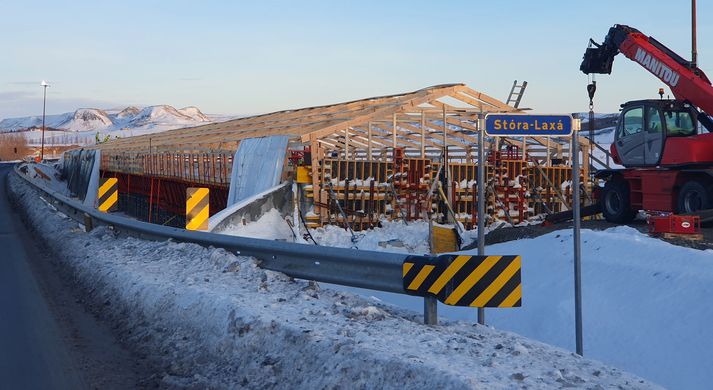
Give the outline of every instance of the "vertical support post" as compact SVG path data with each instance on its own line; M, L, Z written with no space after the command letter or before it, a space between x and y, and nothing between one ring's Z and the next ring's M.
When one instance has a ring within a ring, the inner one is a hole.
M394 149L392 157L395 161L395 150L397 146L397 140L396 136L397 130L397 123L396 114L393 114L392 121L392 146Z
M40 161L42 162L44 159L44 152L45 130L45 123L46 101L46 93L47 87L48 85L43 81L41 85L42 85L44 89L43 96L43 106L42 127L41 148L41 152Z
M153 194L154 182L154 178L155 177L151 176L150 187L150 197L149 201L148 218L148 222L151 223L152 218L151 218L153 202Z
M581 276L581 256L580 233L580 200L579 165L579 152L578 137L580 124L580 120L578 119L573 121L573 130L572 143L573 149L571 152L572 166L573 204L573 220L574 264L575 292L575 316L576 338L576 353L581 356L583 355L582 318L582 299Z
M320 221L324 217L321 212L321 207L317 205L323 202L321 194L320 178L319 165L320 161L323 161L319 148L319 143L317 138L313 135L310 136L311 166L313 191L313 197L315 205L315 212L320 215Z
M89 214L85 213L83 215L85 230L85 232L91 232L93 229L93 220L91 216Z
M424 110L422 110L421 113L421 121L420 125L421 131L421 137L420 154L421 158L425 158L425 154L426 132L426 115Z
M368 124L367 137L368 135L368 148L367 150L368 160L372 160L373 155L372 148L372 123L371 120Z
M546 148L546 165L549 166L551 165L551 160L550 147L551 137L547 137Z
M485 218L485 183L486 185L485 172L484 140L485 118L481 111L478 117L478 174L477 181L478 193L477 206L478 210L477 221L477 233L478 255L482 257L485 253L485 236L484 232ZM485 312L484 308L478 308L477 315L478 324L483 325L485 324Z
M442 123L443 137L444 159L443 159L445 180L446 182L445 194L448 202L451 203L451 208L456 208L452 201L453 197L453 192L451 183L452 179L451 173L449 167L448 142L447 133L448 135L447 126L447 116L446 107L444 104L442 107ZM454 216L451 215L451 213L446 212L446 220L450 223L457 223Z
M438 325L437 312L437 301L435 297L431 296L426 296L428 297L424 297L424 324L429 325ZM433 221L428 217L428 229L429 247L432 253L434 247L433 226Z
M435 296L425 296L424 299L424 323L427 325L438 325L437 312L437 300Z
M349 128L345 129L345 147L344 151L345 159L347 161L351 160L349 159L350 133Z
M694 69L697 67L697 50L696 27L696 0L692 0L692 53L691 68Z

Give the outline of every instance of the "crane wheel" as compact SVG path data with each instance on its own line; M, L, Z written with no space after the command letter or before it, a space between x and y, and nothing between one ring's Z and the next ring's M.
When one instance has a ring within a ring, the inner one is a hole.
M636 215L636 211L631 209L630 198L630 191L628 183L624 180L615 178L606 182L600 199L600 208L605 219L610 222L617 223L627 223L632 221Z
M682 214L685 213L693 213L702 210L713 208L713 200L710 193L704 184L699 181L692 180L685 183L681 188L678 194L677 205L677 212Z

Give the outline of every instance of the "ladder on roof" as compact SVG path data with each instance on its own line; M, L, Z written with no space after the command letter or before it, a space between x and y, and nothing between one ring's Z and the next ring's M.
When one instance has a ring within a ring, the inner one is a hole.
M512 87L506 102L507 105L511 105L515 108L518 108L524 94L525 90L527 86L527 81L523 81L522 84L517 85L517 79L513 83Z

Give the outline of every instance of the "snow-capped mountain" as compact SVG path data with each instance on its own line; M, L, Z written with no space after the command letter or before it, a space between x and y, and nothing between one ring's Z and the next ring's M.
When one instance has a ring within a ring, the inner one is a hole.
M195 120L204 121L209 121L211 120L196 107L192 106L190 106L177 110L181 113Z
M116 116L118 119L122 119L123 120L127 118L130 118L138 114L141 110L138 108L133 106L129 106L120 111Z
M132 106L117 110L105 110L93 108L81 108L73 112L46 116L45 125L47 129L75 132L93 131L97 132L109 132L117 130L146 130L153 129L160 131L189 126L194 126L215 121L193 106L177 109L169 105L158 105L141 108ZM13 118L4 119L0 121L0 132L9 132L29 130L42 127L42 116L31 116L31 117Z
M106 112L100 109L84 108L75 111L73 116L67 119L65 122L57 124L56 127L61 129L65 129L69 131L81 131L94 130L111 126L113 123Z

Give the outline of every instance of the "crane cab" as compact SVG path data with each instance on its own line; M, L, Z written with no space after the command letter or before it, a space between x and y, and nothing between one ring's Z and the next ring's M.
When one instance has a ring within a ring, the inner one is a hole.
M688 103L678 100L661 99L663 100L641 100L628 102L622 105L622 109L616 129L614 141L611 146L611 150L617 162L627 167L648 167L665 166L669 167L708 164L713 163L713 134L699 134L698 118L699 112Z

